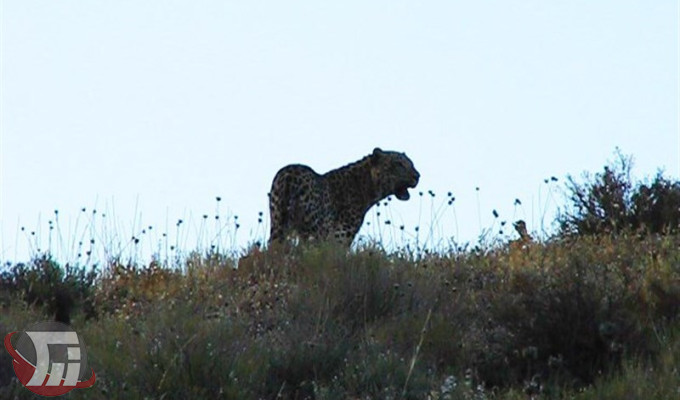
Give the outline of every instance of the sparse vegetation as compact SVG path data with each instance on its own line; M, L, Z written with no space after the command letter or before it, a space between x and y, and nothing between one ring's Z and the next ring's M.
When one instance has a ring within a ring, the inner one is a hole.
M69 392L71 398L179 399L192 398L258 399L556 399L675 399L680 393L680 238L676 228L664 222L677 211L678 184L658 175L650 185L637 185L610 167L588 184L572 184L574 212L562 218L562 230L552 238L515 245L493 244L423 253L390 253L372 244L353 251L330 245L286 249L276 246L261 252L257 246L242 260L213 251L190 254L171 266L154 261L145 266L112 261L95 271L80 267L61 268L47 255L37 256L32 263L6 266L0 280L3 290L2 332L17 330L54 313L54 291L58 288L74 298L71 323L86 340L89 360L98 377L94 388ZM27 390L12 379L9 356L0 352L0 398L32 398Z

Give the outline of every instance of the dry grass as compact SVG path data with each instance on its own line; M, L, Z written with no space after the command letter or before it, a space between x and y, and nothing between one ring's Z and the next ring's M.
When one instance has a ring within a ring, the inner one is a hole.
M99 380L93 389L71 392L72 398L263 398L318 399L452 398L622 398L676 398L680 384L677 361L680 354L677 336L680 310L680 238L673 236L641 238L623 235L614 237L594 237L484 249L414 258L387 254L371 247L353 253L330 245L257 252L239 262L214 254L189 256L180 268L112 264L91 283L66 276L45 282L41 293L30 293L37 285L16 287L0 320L5 331L17 330L51 313L49 290L66 289L78 294L71 323L86 339L90 360ZM28 399L28 391L2 378L0 394ZM48 271L61 268L46 258L23 268L27 271ZM13 281L45 281L38 272ZM6 289L12 272L11 267L3 277ZM2 354L0 365L9 366L8 355Z

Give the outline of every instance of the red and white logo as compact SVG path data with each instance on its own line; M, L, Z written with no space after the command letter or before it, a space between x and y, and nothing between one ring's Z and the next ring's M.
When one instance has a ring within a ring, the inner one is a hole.
M62 395L76 388L84 388L91 387L95 382L95 372L87 367L87 355L83 339L70 327L62 323L50 321L35 324L25 331L12 332L6 335L4 341L5 347L13 359L13 367L20 382L33 393L46 396L53 396Z

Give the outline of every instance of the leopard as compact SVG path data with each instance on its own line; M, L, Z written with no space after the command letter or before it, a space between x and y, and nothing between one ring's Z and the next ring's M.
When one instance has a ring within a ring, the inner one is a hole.
M333 241L345 246L350 246L361 227L368 210L377 203L392 195L403 202L410 199L409 189L417 187L420 176L411 159L403 152L389 151L376 147L372 153L356 161L320 175L307 165L293 164L283 167L275 174L269 195L270 217L270 233L269 244L288 241L296 236L299 240L316 242L325 241Z

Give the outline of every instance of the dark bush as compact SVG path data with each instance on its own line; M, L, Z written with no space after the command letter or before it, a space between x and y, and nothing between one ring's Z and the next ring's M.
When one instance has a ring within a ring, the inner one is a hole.
M583 235L614 234L626 231L634 231L647 234L662 234L677 233L680 229L680 182L668 180L659 172L650 184L632 181L630 173L632 165L632 157L623 155L617 151L617 160L604 167L603 171L592 176L584 175L584 183L579 183L572 176L568 176L567 189L569 203L566 210L558 218L561 235Z
M91 301L97 272L93 269L88 271L84 268L67 265L63 268L48 255L42 255L35 258L30 262L6 265L5 269L0 275L0 292L5 293L6 298L2 301L9 301L11 297L18 297L24 300L28 305L44 306L55 320L69 324L72 313L76 307L80 306L87 316L92 316L94 312Z
M631 197L632 207L632 227L637 230L640 229L651 233L674 234L680 232L680 182L667 179L659 172L655 177L651 184L641 184L636 191Z

